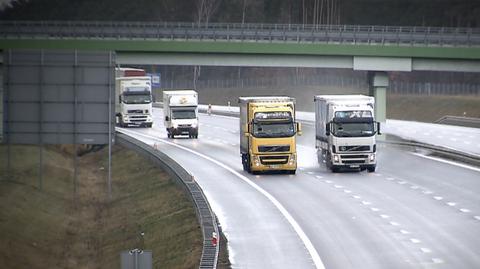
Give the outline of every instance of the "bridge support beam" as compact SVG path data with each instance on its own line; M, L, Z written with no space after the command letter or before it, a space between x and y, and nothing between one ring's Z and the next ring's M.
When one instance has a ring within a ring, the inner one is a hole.
M368 72L369 84L369 94L375 98L375 104L374 111L376 120L381 123L382 126L385 126L386 120L386 92L389 84L389 80L388 76L386 72ZM377 137L380 140L384 140L384 134Z

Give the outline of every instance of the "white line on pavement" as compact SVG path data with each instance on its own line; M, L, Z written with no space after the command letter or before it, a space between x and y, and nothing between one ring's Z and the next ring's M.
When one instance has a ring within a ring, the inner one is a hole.
M264 196L276 207L289 223L300 238L311 257L317 269L318 268L325 269L325 267L317 251L310 240L301 227L292 216L285 208L276 198L259 186L249 179L232 168L221 162L201 153L183 146L152 136L140 133L135 133L127 130L127 134L129 132L149 138L181 149L191 153L212 162L228 171L242 180L252 187Z
M472 166L459 163L435 157L429 156L424 155L419 153L409 153L416 156L432 160L448 164L456 166L463 168L472 170L478 172L480 172L480 169Z

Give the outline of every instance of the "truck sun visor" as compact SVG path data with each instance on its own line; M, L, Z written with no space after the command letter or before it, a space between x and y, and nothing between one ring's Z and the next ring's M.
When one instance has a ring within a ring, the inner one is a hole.
M290 120L292 119L291 114L290 112L283 111L279 111L277 112L259 112L255 113L254 121L255 120L267 120L271 119L276 120Z
M333 117L333 122L336 123L373 123L374 121L372 117L367 117L349 118L341 118L335 117L334 119Z

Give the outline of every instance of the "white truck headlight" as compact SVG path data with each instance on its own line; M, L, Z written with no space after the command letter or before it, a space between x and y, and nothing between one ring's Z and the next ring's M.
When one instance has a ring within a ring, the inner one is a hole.
M339 156L335 154L334 153L333 158L334 162L339 162Z
M370 154L369 161L370 159L370 163L371 162L375 161L375 154Z

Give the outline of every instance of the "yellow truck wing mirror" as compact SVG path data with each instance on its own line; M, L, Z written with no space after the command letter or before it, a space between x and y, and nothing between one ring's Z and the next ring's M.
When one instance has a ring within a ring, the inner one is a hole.
M297 131L297 135L301 136L302 134L302 129L301 124L302 123L298 122L296 124Z
M244 131L243 135L246 137L248 137L250 132L249 131L249 125L248 123L244 125L244 129L243 129Z

